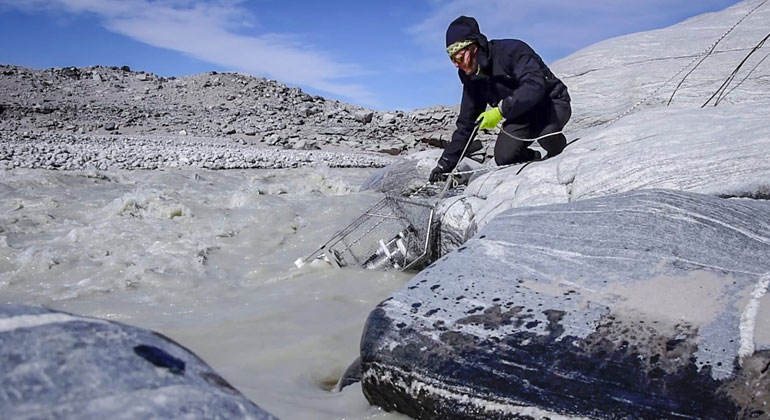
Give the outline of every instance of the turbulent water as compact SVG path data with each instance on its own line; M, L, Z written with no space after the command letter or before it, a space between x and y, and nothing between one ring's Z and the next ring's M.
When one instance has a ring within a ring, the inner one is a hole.
M227 171L187 170L62 172L39 170L0 171L0 300L9 303L39 304L76 313L106 318L162 332L196 353L257 404L279 417L289 419L327 419L403 418L368 405L357 384L337 393L329 391L340 374L357 355L361 330L368 313L378 302L408 281L408 274L355 270L297 269L292 262L309 254L380 197L375 193L357 191L372 170L353 169L303 168L287 170L239 170Z

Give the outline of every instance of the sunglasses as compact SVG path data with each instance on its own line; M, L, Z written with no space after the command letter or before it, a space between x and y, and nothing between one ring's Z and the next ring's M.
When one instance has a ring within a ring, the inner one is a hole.
M470 50L466 47L457 52L451 56L450 57L451 61L456 64L461 64L464 62L465 58L465 53L469 51Z

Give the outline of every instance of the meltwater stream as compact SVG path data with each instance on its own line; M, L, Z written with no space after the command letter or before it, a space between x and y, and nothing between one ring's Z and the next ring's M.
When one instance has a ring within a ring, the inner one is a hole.
M199 169L184 170L63 172L39 170L0 171L0 302L37 304L71 312L114 320L162 332L192 350L235 386L264 409L283 419L363 419L404 418L369 406L357 384L335 393L328 390L357 354L362 326L371 308L409 280L410 274L349 269L297 269L292 262L307 255L382 196L357 190L372 171L364 169L302 168L298 169L210 171Z

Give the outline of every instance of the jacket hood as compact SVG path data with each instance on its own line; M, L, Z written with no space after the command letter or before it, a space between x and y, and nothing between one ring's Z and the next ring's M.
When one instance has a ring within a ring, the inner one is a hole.
M460 16L450 23L446 33L446 48L454 43L460 41L465 41L469 40L477 43L479 47L478 62L482 69L488 68L489 60L489 47L487 38L480 31L478 23L473 17L464 16Z

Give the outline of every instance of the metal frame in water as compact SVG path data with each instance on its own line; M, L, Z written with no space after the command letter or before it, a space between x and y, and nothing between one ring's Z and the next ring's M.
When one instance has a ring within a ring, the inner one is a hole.
M355 266L371 269L391 269L406 270L418 267L429 259L433 226L434 206L423 201L390 195L386 195L345 228L338 232L325 244L308 257L294 261L298 268L309 262L323 261L334 267Z

